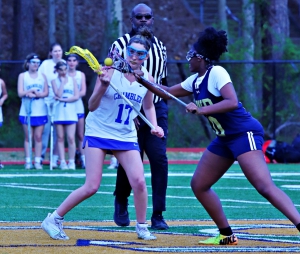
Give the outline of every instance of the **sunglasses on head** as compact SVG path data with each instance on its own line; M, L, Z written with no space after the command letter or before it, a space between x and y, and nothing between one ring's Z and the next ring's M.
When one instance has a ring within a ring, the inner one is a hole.
M59 68L56 70L62 71L66 71L68 69L66 68Z
M148 53L148 51L144 50L140 50L135 48L132 46L127 46L127 52L128 56L133 57L131 56L135 55L137 56L139 60L141 60L145 59Z
M32 64L38 64L39 65L41 61L39 60L30 60L29 62Z
M76 57L75 59L73 59L70 58L66 60L69 62L76 62L77 61Z
M39 60L30 60L29 62L32 64L40 64L42 62Z
M188 50L186 57L187 61L190 61L193 57L197 57L204 58L203 56L199 54L195 51L194 50L190 50L189 52Z
M135 18L138 20L142 20L143 18L143 16L146 20L150 20L152 17L152 15L151 14L147 14L141 15L143 14L138 14L134 16L136 17Z

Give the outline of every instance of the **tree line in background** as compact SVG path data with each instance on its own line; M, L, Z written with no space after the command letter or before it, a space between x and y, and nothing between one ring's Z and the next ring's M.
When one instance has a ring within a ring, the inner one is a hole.
M300 122L298 113L300 106L298 102L299 67L299 62L277 62L281 60L296 60L300 59L299 45L294 44L290 38L290 13L296 10L289 9L289 4L296 4L297 0L209 0L215 3L217 14L212 24L204 24L196 17L192 16L188 7L191 1L184 0L163 1L154 0L150 1L142 1L152 7L155 19L154 34L166 44L168 52L168 80L170 85L178 83L190 74L185 59L186 52L198 36L198 32L208 25L212 25L219 29L227 30L229 41L228 51L218 64L224 65L229 72L240 99L248 110L262 122L268 137L278 136L287 139L286 135L295 135L290 130ZM20 100L17 96L17 76L22 70L22 63L7 63L8 60L23 60L28 53L36 51L43 59L47 58L50 43L60 42L66 51L75 44L87 48L97 56L100 61L104 59L110 44L119 36L130 30L131 26L129 20L131 9L140 1L118 0L63 0L59 1L51 0L0 0L0 43L1 47L0 58L2 65L1 77L5 80L8 88L9 98L3 107L5 124L0 130L0 146L22 146L22 137L16 139L16 129L22 129L17 120ZM204 118L185 114L184 110L174 102L169 102L169 113L170 133L168 141L168 147L189 147L205 146L214 136ZM92 91L95 80L95 74L83 63L79 68L87 74L88 92L84 102L87 101ZM232 1L238 2L242 8L240 13L231 13L229 7ZM191 97L183 100L191 101ZM265 62L254 61L259 59Z

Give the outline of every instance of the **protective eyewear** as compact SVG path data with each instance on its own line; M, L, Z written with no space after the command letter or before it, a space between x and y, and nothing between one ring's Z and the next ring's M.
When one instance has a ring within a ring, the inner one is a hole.
M150 14L141 15L143 14L138 14L134 16L136 17L135 18L138 20L142 20L143 18L143 17L147 20L148 20L152 19L152 15Z
M189 50L191 51L188 51L186 57L187 61L190 61L193 57L197 57L204 58L204 57L193 50Z
M40 65L41 61L39 60L30 60L31 65L32 64L36 64Z
M61 71L67 71L67 68L59 68L56 70Z
M141 60L145 59L148 53L148 51L144 50L139 50L131 46L128 46L127 48L127 52L128 56L133 57L131 56L135 55L137 56L139 60Z

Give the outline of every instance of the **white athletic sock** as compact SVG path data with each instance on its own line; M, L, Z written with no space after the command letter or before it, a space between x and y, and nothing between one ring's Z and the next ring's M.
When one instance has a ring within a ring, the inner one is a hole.
M55 161L56 162L58 160L59 156L58 155L54 155L54 153L52 158L54 162Z
M73 159L69 159L69 164L74 163L75 163L75 160Z
M30 157L26 157L25 159L26 163L30 163Z
M40 157L35 157L35 163L41 163L42 158Z
M63 217L58 214L56 210L52 213L52 215L53 217L59 219L63 219Z
M81 155L81 158L84 163L85 163L85 155Z

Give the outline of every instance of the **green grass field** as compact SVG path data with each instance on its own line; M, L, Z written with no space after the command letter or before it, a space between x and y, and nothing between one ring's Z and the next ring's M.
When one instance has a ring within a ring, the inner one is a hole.
M1 193L0 216L0 221L42 221L48 213L53 211L65 198L71 191L79 187L85 180L84 170L68 171L55 170L51 171L46 169L42 171L24 170L22 166L6 166L0 173L0 189ZM256 192L243 175L238 165L233 165L225 176L214 186L214 190L219 194L226 213L229 219L287 219ZM198 220L209 219L208 215L195 198L190 188L190 181L196 165L169 165L169 172L167 196L167 210L164 214L165 220ZM104 169L102 182L97 194L83 202L66 215L66 221L101 220L112 220L114 199L113 193L117 171ZM273 164L269 166L274 182L289 195L299 209L300 176L299 165L295 164ZM145 173L149 195L147 219L150 219L152 209L150 175L149 165L145 165ZM135 220L135 213L132 195L129 199L129 211L131 220Z

